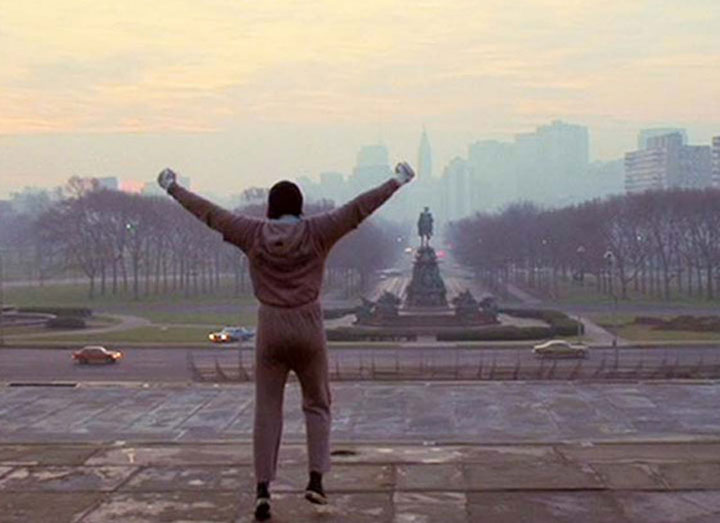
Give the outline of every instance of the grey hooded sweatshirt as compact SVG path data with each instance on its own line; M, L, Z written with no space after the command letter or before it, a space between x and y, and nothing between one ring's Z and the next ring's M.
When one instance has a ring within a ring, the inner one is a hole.
M325 262L330 250L337 241L357 226L388 199L401 186L397 180L392 179L362 194L341 207L325 213L293 221L261 219L232 213L210 202L175 184L168 191L181 205L210 227L223 235L224 240L240 248L249 257L250 273L255 295L261 303L276 307L296 307L316 301L320 293L323 278Z

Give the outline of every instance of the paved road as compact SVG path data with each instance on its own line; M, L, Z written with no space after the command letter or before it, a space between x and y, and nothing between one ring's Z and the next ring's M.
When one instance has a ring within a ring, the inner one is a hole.
M237 368L239 353L245 366L250 369L253 358L253 348L245 347L239 352L236 347L197 349L169 347L165 348L130 348L124 350L125 357L121 363L114 365L77 365L72 362L69 350L55 349L21 349L5 348L0 351L0 381L134 381L173 382L193 380L193 376L188 366L188 357L199 366L214 367L216 362L223 368L233 370ZM556 366L558 372L569 371L578 366L579 360L541 360L534 357L528 348L479 348L465 349L452 346L433 346L413 347L409 344L392 349L344 348L330 348L330 366L332 370L350 371L372 368L389 371L400 368L416 371L420 369L437 369L447 374L455 369L466 379L514 379L506 374L517 368L522 369L521 375L514 378L530 378L536 376L534 372ZM591 371L599 367L610 368L616 364L620 370L630 371L640 366L645 369L658 368L665 366L692 366L700 364L720 369L720 346L710 347L592 349L589 358L580 363ZM490 376L491 369L498 372L497 377Z

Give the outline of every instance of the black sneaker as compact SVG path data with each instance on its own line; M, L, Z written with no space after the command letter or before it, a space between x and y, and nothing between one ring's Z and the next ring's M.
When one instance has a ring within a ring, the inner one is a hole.
M258 521L265 521L271 517L270 508L270 496L267 483L258 483L257 488L257 492L255 508L255 519Z
M305 495L306 500L314 504L325 505L329 502L322 486L322 474L315 472L310 472L310 480L306 488Z

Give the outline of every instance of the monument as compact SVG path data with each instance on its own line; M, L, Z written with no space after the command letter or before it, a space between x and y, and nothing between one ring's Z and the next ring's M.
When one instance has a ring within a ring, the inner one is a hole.
M430 239L433 233L433 218L428 207L425 207L418 220L418 234L420 238L421 245L416 251L411 281L406 289L406 296L405 307L410 308L447 308L446 288L441 276L435 251L430 245Z
M405 289L405 302L398 296L386 291L375 301L363 298L361 306L357 308L355 325L349 328L352 332L373 335L379 327L386 336L392 328L400 335L405 335L409 332L434 335L441 332L448 333L479 326L489 326L498 324L496 303L493 297L486 297L479 302L474 298L469 290L465 290L452 300L452 308L448 303L446 286L441 276L436 252L430 244L430 240L433 234L433 217L428 207L425 207L418 220L418 234L420 238L420 247L416 250L411 280Z

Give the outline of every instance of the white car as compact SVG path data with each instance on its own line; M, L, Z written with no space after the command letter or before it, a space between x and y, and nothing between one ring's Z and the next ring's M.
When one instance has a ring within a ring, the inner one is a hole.
M210 333L208 336L209 340L215 343L224 343L236 341L244 342L253 338L255 334L254 330L243 327L224 327L222 330Z
M558 339L556 340L552 340L533 346L532 353L539 357L577 358L585 358L588 354L588 346L581 343L571 343L565 340Z

